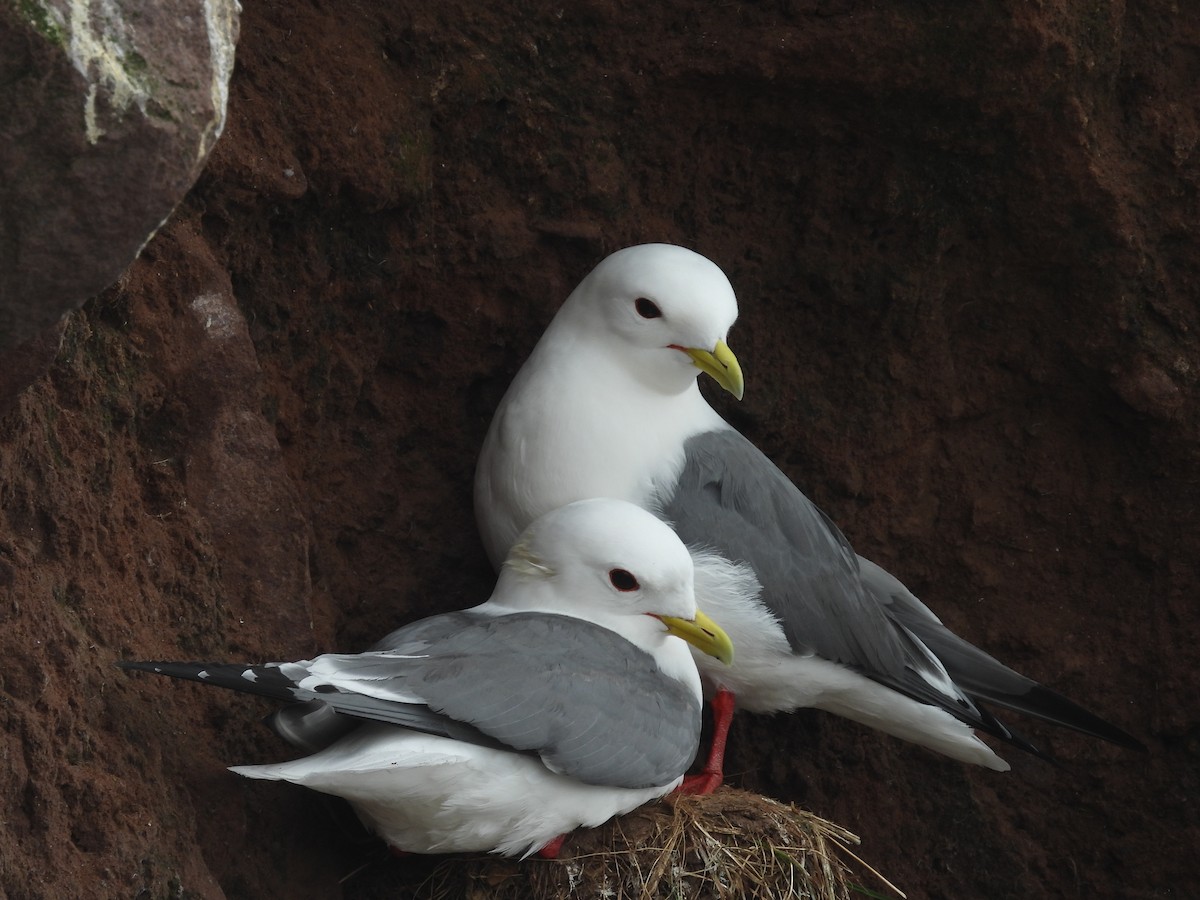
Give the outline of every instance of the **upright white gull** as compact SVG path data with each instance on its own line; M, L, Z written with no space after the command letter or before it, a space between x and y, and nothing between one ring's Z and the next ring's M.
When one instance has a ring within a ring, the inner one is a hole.
M125 667L185 678L333 711L332 718L366 721L313 755L286 763L232 767L232 771L253 778L290 781L349 800L366 826L399 850L426 853L486 851L515 856L557 846L556 838L578 827L592 827L675 789L696 753L701 728L701 685L688 645L731 661L732 649L725 633L695 607L691 557L671 529L647 512L622 501L599 499L570 504L535 520L508 554L491 598L473 609L426 618L389 634L372 652L258 666L153 662L121 663Z
M827 710L959 759L1003 771L1009 766L975 735L975 728L1037 753L976 701L982 700L1041 717L1126 746L1141 747L1131 736L1004 665L947 630L936 616L889 573L857 555L839 530L774 464L708 406L696 378L704 371L740 400L743 374L725 339L739 312L732 286L717 265L692 251L672 245L650 244L623 249L601 262L566 300L503 398L490 427L476 470L475 505L483 540L494 563L500 561L523 525L547 509L586 496L613 496L639 504L670 522L695 555L697 602L722 622L738 650L736 664L723 670L697 659L718 718L713 753L695 791L718 785L732 697L747 711L765 713L812 707Z

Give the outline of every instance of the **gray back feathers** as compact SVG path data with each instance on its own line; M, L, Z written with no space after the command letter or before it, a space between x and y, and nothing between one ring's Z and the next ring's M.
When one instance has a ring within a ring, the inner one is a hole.
M904 654L882 609L864 593L859 577L857 556L839 530L766 456L738 432L730 429L696 434L685 443L685 464L674 494L665 501L661 511L687 545L713 549L730 560L750 565L762 586L762 601L780 621L790 645L798 652L815 652L822 657L897 677L904 671Z

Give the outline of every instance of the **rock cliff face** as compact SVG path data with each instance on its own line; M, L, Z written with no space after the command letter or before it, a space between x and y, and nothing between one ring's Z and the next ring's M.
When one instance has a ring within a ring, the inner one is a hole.
M470 493L474 457L499 396L568 290L608 251L648 239L685 243L718 261L738 288L743 314L730 339L748 376L744 403L713 400L836 520L859 550L894 571L958 632L1144 738L1152 752L1144 758L1026 721L1019 724L1065 766L1009 755L1013 773L979 772L821 714L737 719L728 768L735 782L808 807L863 835L862 855L916 897L1160 897L1187 891L1200 838L1197 606L1200 488L1200 240L1200 12L1172 3L865 4L830 2L485 5L449 0L438 3L247 3L224 131L198 184L118 281L71 316L51 368L11 402L0 423L0 887L10 897L391 897L423 861L385 861L334 806L296 788L242 783L222 767L277 758L284 750L257 722L264 704L213 690L130 677L112 667L116 658L277 659L361 647L401 621L481 600L493 580L473 527ZM137 173L83 175L86 214L109 218L129 203ZM41 102L3 54L1 104L9 123ZM139 241L77 263L116 276ZM55 203L43 216L79 215Z

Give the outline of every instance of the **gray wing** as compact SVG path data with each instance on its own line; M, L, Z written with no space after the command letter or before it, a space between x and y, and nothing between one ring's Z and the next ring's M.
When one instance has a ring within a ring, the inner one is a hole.
M277 735L290 744L309 753L315 753L330 745L360 724L364 716L356 716L345 710L340 712L323 699L314 699L282 706L263 720ZM451 612L416 621L391 632L372 647L373 651L391 650L408 654L422 654L432 641L456 631L473 621L472 614L468 612ZM438 713L423 705L413 705L407 711L407 719L400 724L424 732L490 747L504 746L470 726Z
M762 587L762 600L780 621L790 645L799 653L814 652L823 657L893 678L902 676L906 662L905 647L885 613L862 589L856 554L838 529L767 457L739 433L731 429L696 434L685 443L685 464L673 494L662 505L661 512L688 546L710 548L733 561L745 562L753 569Z
M464 611L429 618L393 632L380 642L385 650L353 655L327 655L307 663L251 666L193 663L120 663L123 668L145 670L298 703L283 723L300 734L296 744L319 744L341 733L338 723L321 722L320 729L309 727L308 716L323 717L328 707L342 716L385 722L487 746L537 754L550 769L591 784L630 788L660 786L683 774L695 755L700 733L700 702L686 685L661 673L654 658L612 631L580 619L536 612L493 617ZM314 676L309 667L329 674L329 684Z
M420 697L432 709L468 724L515 750L536 752L550 769L591 784L635 788L662 785L682 775L699 747L700 701L685 684L661 673L654 658L606 628L572 617L527 612L494 617L464 613L473 620L453 632L431 639L429 635L395 634L385 640L399 650L409 653L414 641L427 643L423 658L387 661L367 656L347 658L348 673L367 680L394 679L391 689Z
M888 611L897 622L912 633L937 656L954 682L972 698L1038 717L1132 749L1146 750L1140 741L1064 696L1009 668L982 650L947 629L936 615L891 574L870 561L859 557L864 586Z
M391 651L403 654L420 654L426 652L431 644L451 636L462 630L477 626L491 618L466 610L434 615L405 625L393 631L372 645L370 651Z
M1064 697L1011 670L944 627L938 618L888 572L857 556L837 527L760 451L736 431L730 429L696 435L685 444L685 465L674 493L660 509L687 545L711 548L731 560L749 564L762 585L761 600L780 621L790 646L799 653L812 652L855 668L863 674L917 700L940 707L965 722L1039 755L1043 754L975 701L983 700L1040 717L1128 747L1141 748L1140 742Z
M838 528L757 448L736 431L730 429L699 434L685 442L685 463L674 493L660 510L687 545L712 549L731 560L750 565L762 587L761 601L777 617L793 650L840 662L876 681L924 703L941 707L964 722L1032 750L1028 745L956 686L937 658L916 634L896 621L878 598L863 586L858 557Z
M206 662L122 661L117 665L125 670L143 671L249 693L289 703L266 719L268 725L292 745L313 752L327 746L363 720L377 721L483 746L511 749L468 724L433 710L422 702L406 702L343 691L326 684L311 688L301 687L291 672L303 671L295 664L240 665Z

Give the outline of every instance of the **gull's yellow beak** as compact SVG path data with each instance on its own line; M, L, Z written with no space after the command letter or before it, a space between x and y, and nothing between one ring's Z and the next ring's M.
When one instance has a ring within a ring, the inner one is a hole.
M741 400L744 392L744 381L742 371L735 355L724 341L718 341L713 351L696 348L684 348L684 352L690 356L697 367L712 377L724 389L733 395L736 399Z
M666 625L668 632L683 639L704 653L714 657L727 665L732 665L734 650L730 638L718 625L702 612L697 611L695 618L690 620L667 616L656 617Z

